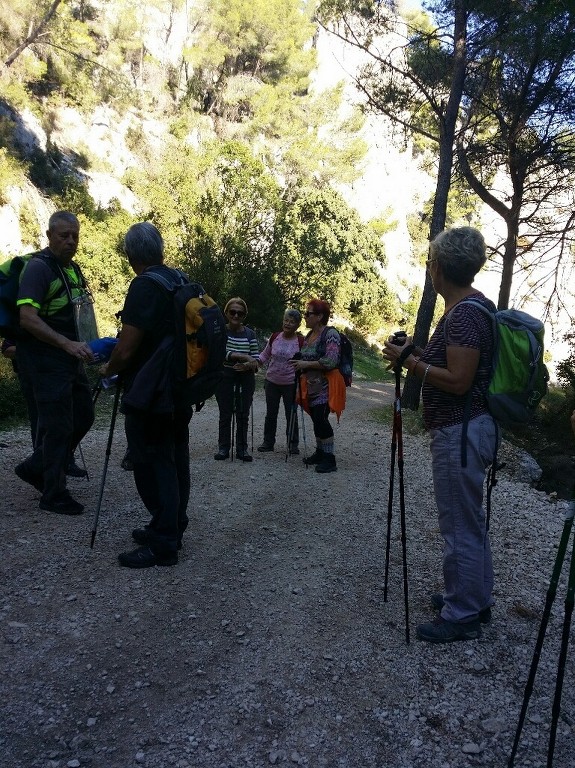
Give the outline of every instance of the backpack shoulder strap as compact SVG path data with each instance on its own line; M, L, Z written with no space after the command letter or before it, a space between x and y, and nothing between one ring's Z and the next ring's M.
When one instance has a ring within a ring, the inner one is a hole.
M298 332L297 335L298 343L300 351L301 350L303 346L305 339L305 338L302 334Z
M166 292L173 293L175 289L189 282L185 273L178 269L172 269L173 276L173 280L170 280L164 272L157 271L152 267L143 272L139 277L149 278L161 286Z
M273 344L273 343L277 338L280 334L282 332L277 331L275 332L273 332L269 340L270 349Z

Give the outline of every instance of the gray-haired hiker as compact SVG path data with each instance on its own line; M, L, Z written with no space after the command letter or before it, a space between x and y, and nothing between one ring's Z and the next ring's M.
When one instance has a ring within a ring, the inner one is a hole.
M173 296L160 282L145 273L156 274L178 286L182 274L164 265L164 245L161 235L151 223L143 222L131 226L125 237L124 248L131 266L136 275L129 287L121 314L122 326L119 338L108 363L99 370L103 378L108 378L121 372L124 392L122 404L128 448L137 490L151 518L143 527L132 530L132 537L139 548L119 555L120 565L132 568L175 565L188 522L187 509L190 493L189 430L192 408L181 405L175 398L168 363L175 331Z
M445 300L445 312L424 350L415 349L408 338L405 346L386 342L384 356L395 365L399 362L422 381L424 423L430 433L434 491L440 531L444 540L443 570L444 592L430 595L432 606L441 613L435 621L417 626L418 639L436 643L475 639L481 636L481 625L490 622L494 578L486 512L483 506L483 490L486 471L492 462L497 438L497 427L488 409L485 395L489 384L494 342L491 319L479 308L464 300L470 297L494 308L490 301L471 284L486 260L485 243L481 233L469 226L445 230L432 241L427 266L435 289Z
M301 313L296 309L287 309L283 317L282 331L272 334L266 346L259 356L260 363L267 367L264 386L266 402L263 443L256 449L260 452L273 452L276 439L277 423L280 404L283 400L286 423L287 450L293 455L299 454L299 435L295 405L295 372L290 360L298 355L303 344L303 335L296 333L301 321Z
M80 227L77 217L68 211L58 211L50 217L47 233L48 247L35 254L24 267L20 283L17 302L22 333L16 348L16 361L23 386L34 400L38 418L35 444L33 454L14 469L18 477L41 491L40 509L66 515L75 515L83 512L83 505L73 499L66 487L66 473L73 451L91 427L94 419L94 410L90 388L83 365L94 360L87 339L81 340L75 311L89 295L82 273L73 259L78 247Z

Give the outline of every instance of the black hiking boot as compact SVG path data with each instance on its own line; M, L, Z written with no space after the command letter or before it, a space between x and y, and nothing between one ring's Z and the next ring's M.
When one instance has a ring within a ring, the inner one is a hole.
M43 478L42 474L36 474L23 462L15 467L14 472L21 480L33 486L37 490L41 492L43 491Z
M138 528L132 531L132 537L134 541L138 544L142 546L149 546L153 541L153 534L148 527ZM177 547L178 551L182 549L182 536L181 532L178 536Z
M319 448L316 448L315 452L310 456L303 459L303 463L309 466L311 465L318 464L323 460L324 454L323 450Z
M71 515L76 515L81 514L84 510L84 506L80 503L73 499L67 490L65 490L48 499L41 498L39 504L40 509L58 514Z
M315 466L315 471L319 473L326 473L333 472L337 471L337 468L335 455L331 454L324 454L320 462Z
M177 553L173 553L160 555L155 553L147 546L143 546L136 549L131 552L122 553L117 557L121 566L132 568L145 568L157 566L172 566L178 564L178 557Z
M457 641L474 640L480 638L482 633L479 620L477 619L470 622L450 622L440 617L431 622L417 625L416 632L418 639L428 642L435 643L447 643Z

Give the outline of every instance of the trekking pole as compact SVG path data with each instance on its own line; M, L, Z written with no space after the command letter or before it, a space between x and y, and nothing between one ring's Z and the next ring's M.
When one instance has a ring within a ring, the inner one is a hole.
M391 541L391 528L395 474L395 462L397 457L397 463L399 478L400 520L402 551L404 601L405 611L405 628L406 644L410 643L409 620L407 551L404 482L404 467L401 404L401 379L402 361L401 356L394 367L395 383L395 392L392 436L388 506L384 587L384 602L387 602L390 545ZM397 332L394 336L394 341L398 343L405 342L406 332ZM407 348L403 353L404 357L411 353Z
M512 768L520 739L536 674L550 614L557 590L557 586L565 556L566 551L573 524L575 513L575 500L571 500L565 519L564 525L548 589L544 608L530 669L524 693L522 706L511 754L508 763L508 768ZM571 573L573 570L573 560L571 566Z
M120 381L117 380L113 403L110 427L106 449L104 464L100 486L98 500L94 516L91 537L90 548L93 549L101 507L108 465L111 452L112 442L119 402L121 387Z
M254 414L253 395L250 409L251 417L250 415L251 421L251 451L253 455L254 449Z
M571 559L565 603L564 619L558 667L554 697L552 708L552 719L548 749L547 764L547 768L552 768L557 726L560 713L560 707L563 683L569 642L570 631L575 598L575 537L572 546Z
M288 437L286 451L285 461L287 464L289 456L297 421L296 383L294 378L294 389L292 395L292 399L288 429Z
M238 384L235 378L236 374L234 372L234 378L232 394L232 409L231 432L231 437L230 441L231 449L231 461L235 460L234 459L235 433L236 412L237 406L237 390Z
M303 403L301 380L301 372L297 370L296 377L300 402L301 423L301 427L304 449L304 462L307 470L308 469L308 465L306 461L307 457L307 446L305 424L305 417Z
M94 406L95 406L103 387L101 377L93 388L91 393L92 397L92 402Z
M81 444L82 443L78 443L77 447L79 452L80 457L83 468L86 474L85 475L86 480L89 481L90 479L88 470L86 464Z

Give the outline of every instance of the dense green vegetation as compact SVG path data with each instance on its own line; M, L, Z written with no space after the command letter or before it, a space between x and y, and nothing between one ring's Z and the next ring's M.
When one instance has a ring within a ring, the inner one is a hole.
M343 106L340 86L322 92L310 87L316 57L312 17L315 5L294 0L197 2L186 5L179 0L156 0L141 7L126 0L107 0L98 4L77 0L20 0L0 25L0 55L4 61L0 121L0 201L9 200L9 188L31 182L56 206L78 212L82 225L79 259L94 292L102 334L115 331L114 313L119 309L130 277L121 250L122 235L133 220L150 219L165 237L167 263L182 268L205 285L219 303L240 294L250 306L250 323L264 330L276 327L286 306L302 306L309 297L320 296L331 302L336 314L366 334L395 324L399 315L398 301L381 275L385 257L381 240L382 222L364 223L333 186L354 181L366 148L359 134L364 120L360 112ZM57 130L62 108L72 108L88 122L96 109L106 108L109 121L124 125L121 150L128 155L123 183L136 196L136 210L128 212L115 202L102 209L88 194L88 173L113 171L113 158L107 160L80 139L72 149L58 145ZM47 137L46 147L29 151L16 138L25 109L36 116ZM31 248L43 244L42 226L30 209L20 211L21 235ZM145 121L151 118L168 127L157 141L151 137ZM175 55L170 49L177 31L186 30Z

